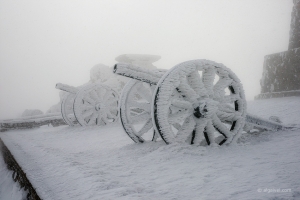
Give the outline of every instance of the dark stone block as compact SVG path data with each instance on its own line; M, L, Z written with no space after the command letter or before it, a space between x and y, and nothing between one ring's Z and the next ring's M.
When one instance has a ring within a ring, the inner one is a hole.
M299 48L300 46L300 0L293 0L294 4L291 16L290 32L289 45L288 49L290 50L295 48Z
M265 56L264 64L263 69L263 74L262 78L260 82L261 86L261 93L279 92L286 91L296 90L300 90L300 48L296 48L291 50L279 53L269 55Z
M269 55L265 56L263 68L263 73L262 78L260 82L261 86L261 94L257 95L254 99L272 98L290 96L299 96L300 92L300 0L293 0L294 5L291 16L290 35L289 46L288 51L283 52Z
M277 98L287 97L294 96L300 96L300 90L296 90L292 91L288 91L278 92L262 93L254 97L256 98L253 99L258 100L262 99Z

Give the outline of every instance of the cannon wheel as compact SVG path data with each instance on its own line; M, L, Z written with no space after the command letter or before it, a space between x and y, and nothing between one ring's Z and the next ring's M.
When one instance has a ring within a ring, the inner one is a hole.
M103 84L90 84L80 90L77 94L75 98L74 105L74 113L76 118L80 125L85 126L97 125L100 126L117 121L118 117L118 95L116 91L109 87Z
M227 144L237 140L242 131L245 122L246 106L244 91L239 79L230 69L221 64L206 60L195 60L185 62L175 66L165 74L160 80L154 92L152 116L155 130L159 133L164 141L168 144L176 142L185 142L196 145L210 145L214 146L218 145Z
M128 135L134 142L138 143L142 143L148 140L156 141L158 134L155 134L153 128L151 116L151 108L152 94L155 86L140 81L134 80L130 80L124 87L120 99L120 116L123 128Z
M69 126L73 126L78 123L77 122L76 119L74 115L73 106L74 102L75 94L69 93L67 94L66 94L62 100L61 107L61 111L63 119Z

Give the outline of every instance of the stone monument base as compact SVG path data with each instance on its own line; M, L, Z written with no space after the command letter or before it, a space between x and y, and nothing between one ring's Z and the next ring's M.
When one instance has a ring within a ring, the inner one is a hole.
M254 98L257 99L272 98L290 96L299 96L300 90L300 48L295 48L290 50L265 56L263 70L263 74L262 78L260 82L261 86L261 93Z
M264 99L275 98L279 98L293 96L300 96L300 90L293 90L295 91L290 91L276 92L262 93L254 97L255 100Z

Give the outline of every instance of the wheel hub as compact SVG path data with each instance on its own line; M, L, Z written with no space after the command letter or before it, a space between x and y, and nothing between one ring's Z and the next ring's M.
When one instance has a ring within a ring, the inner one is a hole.
M99 111L103 109L105 109L106 106L105 105L101 103L97 103L95 106L95 110L98 111Z
M198 106L195 108L193 113L196 118L207 118L211 116L215 113L216 113L217 109L218 102L215 101L211 99L207 99L209 100L203 100L198 102Z
M201 114L199 106L194 109L194 113L193 113L196 118L201 118L202 117L203 119L204 115Z

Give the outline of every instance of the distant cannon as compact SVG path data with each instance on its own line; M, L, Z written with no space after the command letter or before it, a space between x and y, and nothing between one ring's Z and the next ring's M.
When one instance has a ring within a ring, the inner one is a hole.
M118 108L117 110L119 94L113 89L103 84L89 84L85 86L80 89L70 86L64 84L58 83L55 88L68 92L69 94L64 97L62 101L61 107L61 111L63 118L67 124L72 126L78 122L81 126L100 125L104 125L117 121L118 117Z
M100 126L117 121L119 116L118 106L119 96L125 84L128 80L127 78L123 78L114 74L113 69L109 69L107 66L99 64L91 69L91 78L90 82L79 87L75 87L60 83L56 84L56 88L68 93L62 98L61 105L61 113L64 120L68 125L72 126L78 123L83 126L98 125ZM161 58L159 56L132 54L125 54L117 57L116 60L130 64L137 64L145 68L151 69L155 68L151 63Z

